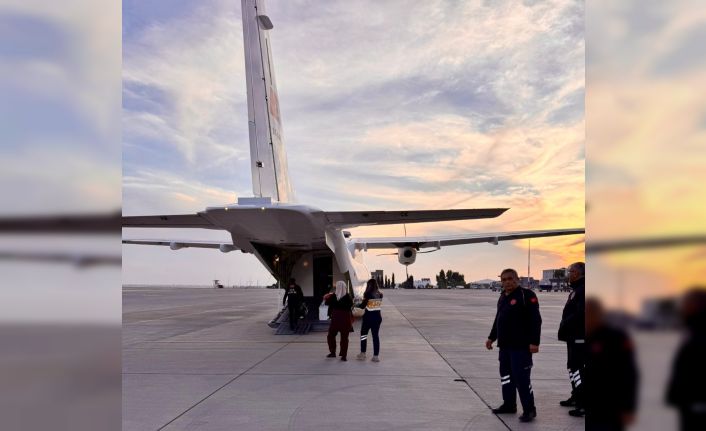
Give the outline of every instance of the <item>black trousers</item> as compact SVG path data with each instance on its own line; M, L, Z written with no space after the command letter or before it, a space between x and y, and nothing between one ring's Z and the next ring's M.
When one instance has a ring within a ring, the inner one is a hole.
M366 311L362 320L360 340L361 344L361 352L366 353L367 347L368 331L372 332L373 346L375 356L379 355L380 348L379 331L382 320L381 313L378 311Z
M680 411L680 431L692 431L703 430L706 425L706 412L693 412L688 408L681 408Z
M297 302L288 302L289 319L290 327L293 331L296 328L300 310L300 304Z
M519 393L521 403L524 411L532 411L535 407L533 392L531 381L532 356L528 348L522 349L504 348L500 348L499 353L501 384L503 400L505 405L516 405L517 393Z
M574 340L567 342L567 367L572 388L572 396L576 401L578 407L583 407L585 404L584 386L583 381L586 356L585 345L584 340Z

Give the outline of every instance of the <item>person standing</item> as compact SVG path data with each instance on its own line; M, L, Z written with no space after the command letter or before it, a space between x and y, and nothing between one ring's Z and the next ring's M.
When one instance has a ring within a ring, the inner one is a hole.
M297 285L294 278L290 278L288 286L285 291L282 305L284 306L286 301L288 307L290 328L293 331L295 331L300 311L300 308L303 301L303 293L301 287Z
M351 296L348 293L346 283L339 280L336 284L335 294L330 296L326 303L329 307L331 314L331 320L327 337L328 346L330 352L328 358L336 358L336 336L339 331L341 336L340 343L340 355L342 361L347 361L347 355L349 334L352 330L352 315L351 310L353 303Z
M369 330L372 334L373 344L373 356L371 360L374 362L379 362L380 343L379 338L379 330L382 322L381 309L383 294L379 291L379 286L376 279L372 278L368 281L364 295L363 300L360 307L366 310L363 316L362 321L360 340L361 344L361 353L357 354L357 359L362 360L366 360L367 340Z
M680 416L680 430L686 431L706 430L706 374L703 367L706 363L706 288L702 286L690 289L684 296L681 306L681 314L688 332L686 337L679 348L675 357L670 380L667 391L667 400L668 404L678 409Z
M605 318L605 313L600 301L590 297L586 302L586 362L583 374L585 374L585 407L586 415L585 430L590 431L621 431L635 421L637 405L638 374L633 343L628 334L623 330L610 325Z
M583 383L586 352L585 347L585 262L576 262L568 267L568 279L572 290L564 307L558 333L558 339L567 343L567 367L572 388L571 396L566 400L560 401L560 406L571 407L576 407L568 413L576 417L581 417L585 415L584 402L584 388Z
M519 287L519 277L517 271L513 269L504 269L500 276L503 290L498 301L496 315L491 331L485 344L488 350L492 350L493 341L497 340L499 349L499 368L500 372L503 403L500 407L493 409L494 414L516 413L517 409L516 402L518 392L524 413L518 419L523 422L529 422L536 418L536 410L531 382L532 354L537 353L539 349L542 319L539 310L538 298L531 290Z

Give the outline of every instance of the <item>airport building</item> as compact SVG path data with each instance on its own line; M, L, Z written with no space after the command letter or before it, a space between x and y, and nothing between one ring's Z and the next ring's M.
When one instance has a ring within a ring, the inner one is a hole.
M542 271L542 278L537 286L540 290L555 291L565 291L570 289L568 284L567 269L565 268L561 268L557 269L546 269Z
M534 289L538 288L540 284L539 280L536 280L532 277L520 277L520 286L524 288L533 289Z
M419 289L433 288L434 287L431 282L431 278L420 278L422 279L418 279L414 280L414 288Z

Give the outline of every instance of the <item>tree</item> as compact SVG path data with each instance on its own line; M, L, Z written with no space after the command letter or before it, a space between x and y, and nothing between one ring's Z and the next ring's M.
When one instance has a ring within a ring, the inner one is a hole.
M437 285L439 289L446 289L447 287L447 281L444 270L443 269L441 269L439 275L436 276Z
M457 272L452 272L450 277L448 281L450 285L457 286L465 285L466 284L464 275Z
M394 287L395 285L395 276L393 272L391 279L391 287Z

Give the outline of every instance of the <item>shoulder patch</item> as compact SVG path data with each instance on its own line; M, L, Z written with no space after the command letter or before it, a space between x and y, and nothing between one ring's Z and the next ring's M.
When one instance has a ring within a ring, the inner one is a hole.
M530 300L531 303L538 303L538 300L536 296L533 296Z
M516 299L512 299L510 302L511 305L515 305L517 302L517 300Z

